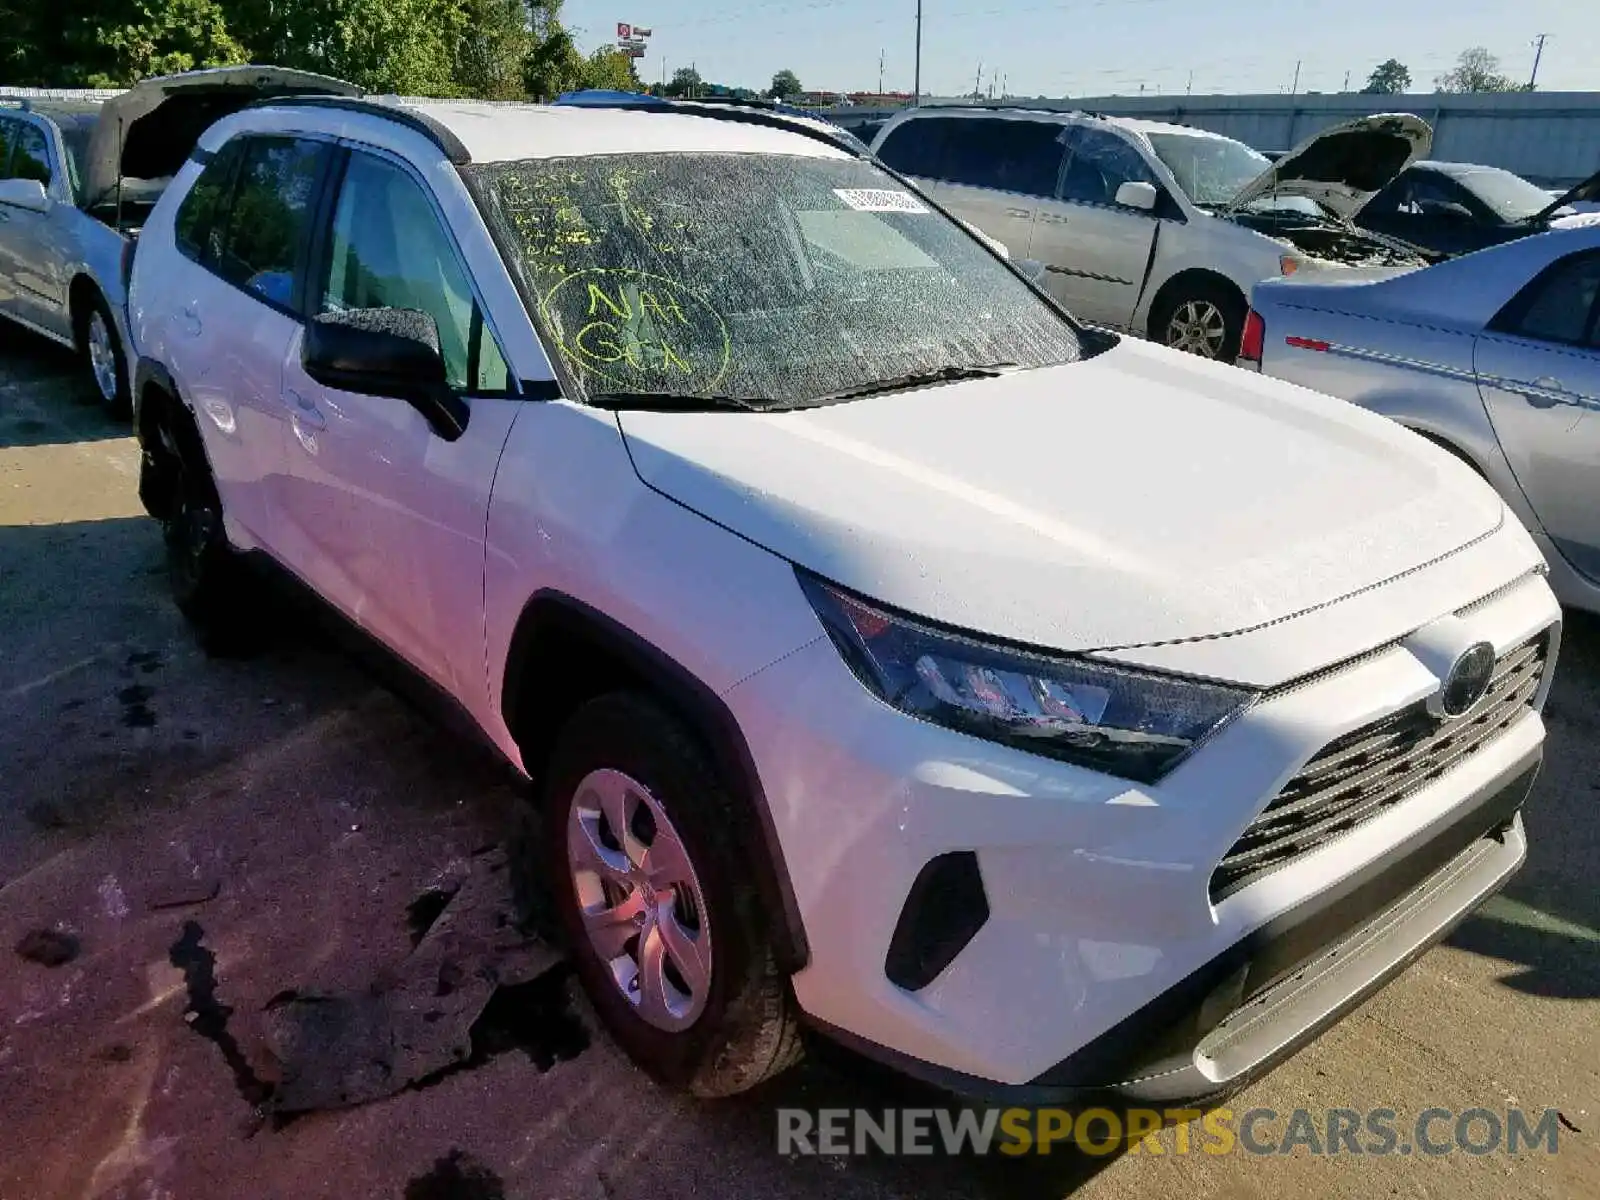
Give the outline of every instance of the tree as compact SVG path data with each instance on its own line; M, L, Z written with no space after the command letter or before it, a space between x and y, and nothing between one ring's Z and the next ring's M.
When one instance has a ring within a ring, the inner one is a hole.
M634 60L613 48L604 46L595 50L585 62L582 77L582 86L594 89L637 92L642 88L634 66Z
M770 98L779 100L800 94L803 90L799 78L792 70L784 69L774 75L767 94Z
M1499 60L1484 47L1473 47L1461 52L1456 69L1436 79L1436 90L1447 93L1477 93L1508 92L1524 90L1523 86L1499 72Z
M1362 90L1363 94L1402 94L1412 85L1412 76L1407 67L1396 59L1390 58L1374 68L1365 86Z
M523 0L463 0L464 25L455 58L454 83L461 94L485 99L518 99L526 96L523 63L530 47L531 36L527 26L527 11Z
M177 73L199 68L238 64L248 60L244 47L229 34L222 9L214 0L144 0L136 6L137 19L127 24L98 30L101 46L114 59L108 70L89 75L89 86L115 87L153 76Z
M701 93L704 86L703 81L697 70L691 66L676 69L666 88L666 94L670 97L692 97Z

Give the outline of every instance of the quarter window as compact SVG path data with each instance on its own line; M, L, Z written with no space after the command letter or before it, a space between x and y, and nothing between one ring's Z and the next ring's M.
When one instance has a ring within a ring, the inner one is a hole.
M180 251L188 257L208 265L220 260L222 221L236 168L242 153L243 142L236 140L226 144L203 170L181 203L175 217L175 240Z
M20 122L7 119L0 119L0 178L10 178L10 166L12 149L18 139L18 135L22 127Z
M508 390L508 369L492 337L486 329L467 276L425 192L405 171L370 154L352 154L342 185L334 219L327 272L321 292L320 312L381 308L421 310L434 318L449 382L457 390L491 394Z
M18 127L10 174L12 178L35 180L48 187L52 177L49 161L48 143L43 131L33 125L23 124Z
M283 138L261 138L248 140L231 206L223 225L217 270L224 278L278 307L293 308L295 301L296 283L311 223L320 175L328 154L327 145L315 141Z
M1064 127L1058 124L1016 119L978 119L951 120L945 148L945 167L941 177L949 182L1049 198L1054 196L1063 153L1060 135Z
M1578 345L1600 345L1600 335L1596 329L1597 306L1600 302L1600 253L1589 252L1568 257L1548 268L1508 305L1497 325L1504 331L1537 340Z
M908 119L889 133L878 153L879 160L893 169L907 175L936 179L942 178L945 136L948 128L958 123L947 118Z

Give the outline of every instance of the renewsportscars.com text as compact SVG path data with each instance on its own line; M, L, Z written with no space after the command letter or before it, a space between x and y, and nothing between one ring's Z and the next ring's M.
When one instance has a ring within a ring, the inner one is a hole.
M1154 1156L1200 1154L1355 1156L1558 1153L1561 1115L1553 1108L1531 1113L1518 1108L1480 1109L1427 1108L1409 1117L1389 1108L1278 1111L1270 1108L1232 1109L1035 1109L777 1109L777 1137L779 1154L812 1156L1048 1154L1057 1149L1100 1155L1123 1151Z

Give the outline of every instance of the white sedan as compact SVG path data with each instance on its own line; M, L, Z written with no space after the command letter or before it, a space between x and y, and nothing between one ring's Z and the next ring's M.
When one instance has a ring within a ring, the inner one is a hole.
M1264 372L1380 411L1451 450L1487 478L1534 534L1549 561L1553 584L1564 603L1600 612L1600 224L1530 237L1424 269L1374 281L1337 283L1272 280L1256 286L1240 359Z

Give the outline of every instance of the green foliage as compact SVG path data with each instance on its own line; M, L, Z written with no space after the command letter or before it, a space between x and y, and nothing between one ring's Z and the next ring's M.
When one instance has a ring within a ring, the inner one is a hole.
M1396 59L1390 58L1377 66L1372 72L1366 85L1361 91L1365 94L1401 94L1411 87L1412 77L1408 68Z
M1456 69L1436 79L1437 91L1447 93L1477 93L1510 92L1526 90L1525 86L1499 73L1500 61L1484 47L1473 47L1461 52Z
M593 52L585 62L582 78L582 86L587 88L624 91L641 91L641 84L634 67L634 60L612 48L602 47Z
M527 11L523 0L462 0L464 24L456 52L454 82L461 94L490 99L516 99L525 97L524 61L532 47L532 35L527 25Z
M767 94L771 98L780 100L800 94L803 90L799 78L792 70L784 69L774 75Z
M670 81L665 87L665 94L670 97L691 97L702 94L704 90L704 82L696 69L692 67L683 67L675 70Z

